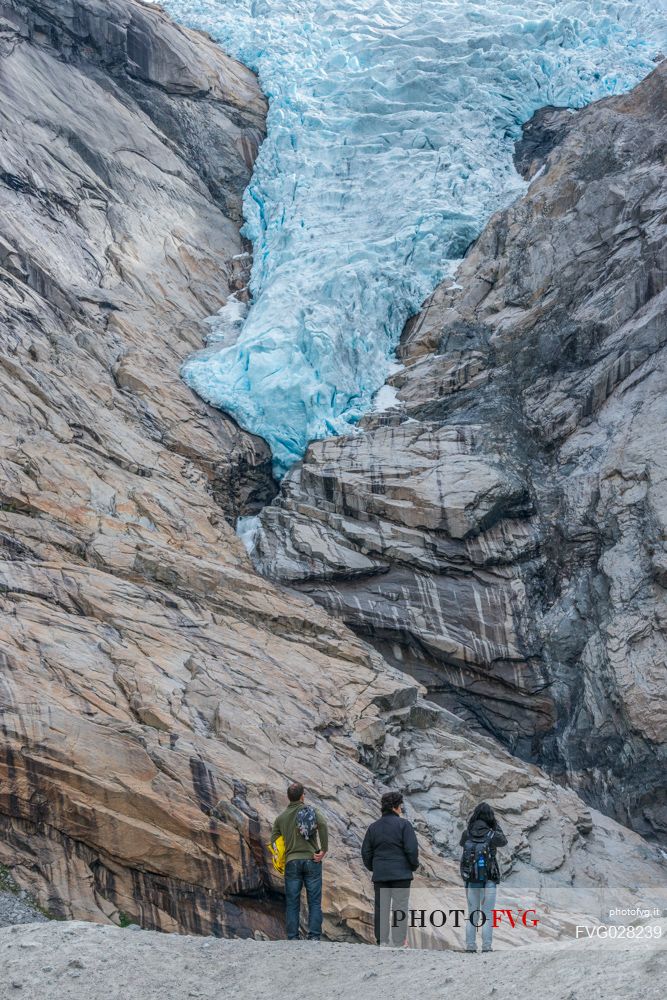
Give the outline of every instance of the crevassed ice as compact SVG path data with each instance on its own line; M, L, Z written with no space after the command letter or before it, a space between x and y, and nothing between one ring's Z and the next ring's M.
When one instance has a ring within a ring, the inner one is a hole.
M652 58L666 43L667 0L513 0L375 0L163 0L163 6L182 21L210 32L226 50L255 70L270 101L268 128L244 202L246 235L253 241L252 308L241 324L238 309L224 317L224 336L209 338L209 348L187 360L182 375L202 397L234 415L243 427L264 437L271 445L278 475L301 456L310 440L349 430L368 407L384 379L404 322L454 264L494 210L510 201L523 187L512 165L513 144L522 123L543 104L578 106L631 87L652 68ZM230 319L238 328L235 342L227 336Z

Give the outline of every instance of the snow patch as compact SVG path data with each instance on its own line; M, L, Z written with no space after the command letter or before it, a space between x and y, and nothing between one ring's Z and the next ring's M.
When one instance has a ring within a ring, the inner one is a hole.
M393 386L385 384L379 389L374 398L372 408L372 413L377 413L384 412L398 406L398 390Z
M259 515L244 517L239 517L236 526L236 532L246 549L249 555L252 556L257 542L258 534L261 527Z
M209 329L206 339L207 346L217 344L220 348L232 346L238 339L248 312L248 307L246 303L238 299L233 293L215 315L203 320Z

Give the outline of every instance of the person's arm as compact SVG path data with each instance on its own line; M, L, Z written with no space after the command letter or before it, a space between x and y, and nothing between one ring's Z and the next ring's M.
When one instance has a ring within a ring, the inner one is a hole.
M411 824L406 820L403 826L403 844L407 859L412 871L416 871L419 866L419 850L416 835Z
M459 844L462 848L465 844L468 837L468 833L467 828L462 832Z
M362 861L367 870L373 872L373 863L374 849L370 830L370 826L366 832L361 849Z
M317 822L320 850L318 853L323 856L328 850L328 828L326 820L322 813L318 810L316 810Z
M271 835L271 844L275 843L278 837L281 836L281 832L279 824L279 816L274 821L272 828Z
M505 846L507 843L507 839L498 823L496 825L492 841L492 845L496 848Z

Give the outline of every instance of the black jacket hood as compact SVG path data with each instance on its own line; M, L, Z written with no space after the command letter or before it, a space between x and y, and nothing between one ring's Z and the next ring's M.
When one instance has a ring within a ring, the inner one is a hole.
M495 828L490 827L488 823L482 819L478 819L468 826L468 835L475 841L483 841L490 830Z
M477 819L468 825L461 835L460 845L463 847L468 839L472 839L476 843L482 843L488 835L489 831L493 831L493 836L490 840L490 847L492 852L495 853L496 848L505 846L508 842L498 822L494 827L489 826L485 820L481 819Z

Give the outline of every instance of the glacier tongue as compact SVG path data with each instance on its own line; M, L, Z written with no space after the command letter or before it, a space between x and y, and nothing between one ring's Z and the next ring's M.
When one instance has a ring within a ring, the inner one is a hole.
M628 89L650 70L653 56L666 42L667 0L392 0L163 0L163 6L183 22L209 32L226 50L256 70L270 101L268 128L244 202L246 235L253 241L252 305L236 339L224 337L185 362L183 376L202 397L233 415L243 427L264 437L271 445L278 475L299 458L310 440L347 431L371 405L373 395L383 383L404 322L454 264L494 210L512 199L523 187L512 165L513 142L523 121L545 103L578 107L596 98Z

